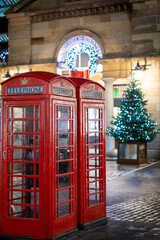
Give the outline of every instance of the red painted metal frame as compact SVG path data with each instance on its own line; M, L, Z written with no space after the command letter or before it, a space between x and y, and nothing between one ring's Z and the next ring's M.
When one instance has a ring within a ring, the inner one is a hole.
M4 159L3 164L3 203L2 201L3 206L3 210L2 219L3 217L2 226L2 233L5 234L25 235L36 237L38 231L40 237L43 237L44 235L43 221L44 215L44 210L42 207L42 202L44 202L44 195L42 195L42 189L44 189L43 183L42 179L44 178L43 174L43 170L42 165L43 167L42 159L39 159L40 171L39 170L40 175L39 184L40 188L39 193L39 199L40 197L39 203L41 204L40 209L40 214L39 219L29 219L15 218L9 217L7 213L8 211L8 196L7 191L11 192L16 191L12 186L12 184L10 190L7 186L9 185L8 184L7 178L11 176L17 177L19 176L12 173L7 175L8 171L7 163L9 162L13 163L14 162L16 163L18 161L14 161L7 155L10 153L6 150L7 154L6 161ZM5 100L4 105L4 113L3 124L4 122L3 131L3 150L11 149L11 156L13 156L13 148L15 149L19 149L19 147L13 147L13 145L10 146L12 147L7 147L7 136L6 138L7 126L6 122L7 120L7 109L9 106L14 107L39 105L40 107L40 117L41 123L39 129L39 134L41 137L43 136L43 125L42 102L37 100L30 102L32 101L27 100L27 102L25 101L12 101L14 100L6 102ZM43 144L43 138L42 138L41 139L39 149L41 149L41 154L38 155L42 158L43 158L44 147L43 149L44 142ZM22 192L31 192L35 195L38 191L32 190L27 190L27 189ZM34 143L34 147L21 147L21 149L37 149ZM14 203L13 206L30 206L26 204L22 204L24 205ZM34 208L39 206L34 202L33 204ZM26 175L21 175L25 180ZM37 178L34 173L33 177L37 179ZM26 163L30 163L32 162L26 161L24 162ZM11 131L11 135L13 135L13 131ZM17 190L21 191L22 190L17 188ZM36 162L34 161L34 165L36 165ZM36 135L35 131L33 135ZM11 117L11 121L13 121L12 119ZM30 177L32 176L27 176Z
M3 181L0 177L0 192L3 199L0 198L0 235L6 235L23 236L35 238L49 238L73 229L77 227L77 150L77 122L76 114L77 108L75 84L69 79L55 74L43 72L32 72L30 73L26 73L12 78L2 83L2 103L3 113L2 120L3 124L2 128L3 132L3 151L6 151L7 147L6 131L6 127L5 119L7 119L6 110L6 105L17 106L23 106L27 105L30 106L36 104L41 106L40 120L41 119L40 133L42 137L41 142L41 169L40 167L41 177L40 181L41 185L41 195L39 204L40 204L41 211L40 220L15 218L12 219L7 217L7 163L5 158L0 159L0 171L3 166ZM74 111L73 136L73 181L72 186L74 190L72 197L72 213L56 219L56 174L56 162L55 155L56 149L55 128L55 113L53 109L56 104L66 106L73 107ZM29 87L34 86L43 86L43 93L12 94L8 95L7 90L8 87L25 87L25 86ZM53 87L64 89L70 89L72 96L68 96L62 93L58 93L53 94ZM2 209L4 210L2 215Z
M77 88L77 94L78 112L77 110L78 116L78 146L78 184L79 188L78 195L78 224L82 225L89 222L105 217L106 217L106 162L105 155L106 157L105 150L105 113L104 88L99 84L95 82L86 79L78 78L71 78L74 83L76 84ZM86 126L86 110L89 108L102 109L102 115L103 126L101 143L102 149L102 164L100 168L102 172L101 179L103 187L100 192L101 196L103 193L103 200L98 204L91 206L87 206L87 177L86 160L87 162L86 154L87 156L86 149L87 146L86 141L86 133L87 135ZM83 97L83 91L96 92L101 93L101 98L87 97Z

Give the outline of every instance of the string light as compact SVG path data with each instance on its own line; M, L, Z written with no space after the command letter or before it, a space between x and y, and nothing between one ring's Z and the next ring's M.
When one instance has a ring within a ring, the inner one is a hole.
M8 51L4 51L0 53L0 61L3 63L7 62L6 61L6 59L8 55Z

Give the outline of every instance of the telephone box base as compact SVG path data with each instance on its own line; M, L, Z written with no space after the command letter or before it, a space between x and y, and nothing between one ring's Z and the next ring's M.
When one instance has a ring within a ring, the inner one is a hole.
M76 240L78 235L78 230L76 227L76 229L69 231L63 234L59 235L55 237L49 238L44 238L44 240L63 240L70 239L74 240L74 239ZM18 237L12 236L0 235L0 240L39 240L41 239L34 238L30 238Z
M87 230L102 226L107 224L107 218L105 217L100 219L84 224L79 224L78 227L79 230Z
M70 239L74 240L75 239L76 240L78 235L78 229L73 229L75 230L72 230L68 232L62 234L52 238L50 240L63 240ZM50 239L46 239L48 240Z

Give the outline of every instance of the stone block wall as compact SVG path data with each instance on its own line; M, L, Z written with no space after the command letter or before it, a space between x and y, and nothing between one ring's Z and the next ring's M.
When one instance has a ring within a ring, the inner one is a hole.
M145 1L138 3L137 2L132 4L132 56L138 56L141 54L142 57L144 55L149 56L155 56L160 54L160 31L159 33L160 25L160 2L157 0L148 0L150 1Z
M12 65L27 64L31 63L31 27L30 18L28 17L20 17L16 18L13 18L9 19L8 31L9 43L9 65Z

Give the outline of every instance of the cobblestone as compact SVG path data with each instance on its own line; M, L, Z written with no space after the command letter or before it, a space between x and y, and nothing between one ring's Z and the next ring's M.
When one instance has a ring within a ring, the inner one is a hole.
M106 208L106 211L107 217L114 220L123 221L137 222L144 223L153 223L157 226L159 230L159 235L160 233L160 192L159 192L147 195L128 201L123 202L118 204L112 205Z

